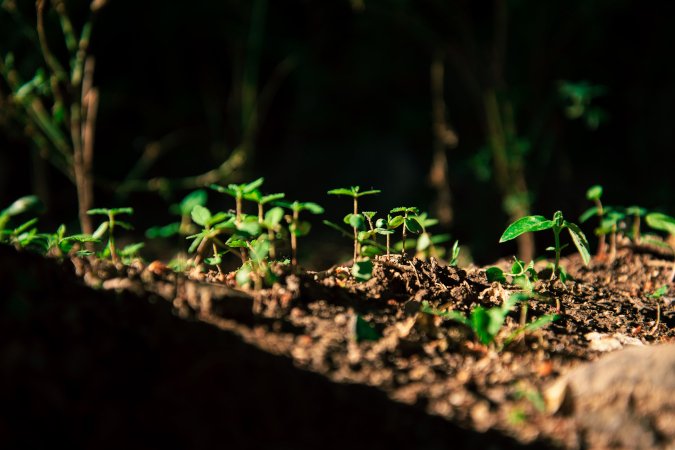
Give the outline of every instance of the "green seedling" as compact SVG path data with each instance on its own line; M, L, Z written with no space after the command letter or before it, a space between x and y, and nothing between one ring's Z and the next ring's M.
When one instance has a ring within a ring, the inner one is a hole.
M142 243L137 243L128 245L119 251L119 255L123 263L127 265L131 264L135 259L140 259L140 255L139 253L141 249L145 247L145 243L141 242Z
M125 215L133 215L133 208L127 207L123 208L115 208L111 209L103 208L98 208L87 210L87 215L102 215L107 216L108 220L104 221L93 234L93 238L100 239L107 231L108 235L108 243L106 247L107 251L110 255L113 264L117 264L119 260L115 243L115 239L114 232L117 227L123 228L129 230L134 229L129 223L117 220L116 216L124 214Z
M275 276L268 265L268 260L270 244L265 235L261 235L256 239L252 241L247 241L246 244L250 258L237 270L235 278L237 282L240 286L248 286L252 284L257 289L261 289L265 286L271 286L276 280Z
M625 209L625 213L632 217L632 239L635 244L640 244L641 230L640 231L641 224L641 218L645 216L648 211L644 208L637 206L631 206Z
M180 221L171 223L164 226L150 228L145 232L146 237L151 239L158 238L168 238L174 236L187 236L197 232L191 220L191 215L192 209L196 206L205 206L207 199L207 192L202 189L191 192L177 204L172 204L169 208L170 213L180 216Z
M669 249L675 255L675 218L662 213L655 212L646 215L645 219L647 223L647 225L654 229L668 233L669 236L666 244L656 240L650 239L649 242ZM669 278L669 282L672 283L675 279L675 262L673 262L673 269Z
M82 248L83 244L90 243L99 243L100 240L91 235L81 234L66 236L66 227L62 224L55 233L46 235L46 245L45 252L50 253L59 258L61 258L69 254L74 250L76 250L75 254L79 256L89 256L93 254L93 252Z
M499 241L501 243L511 240L524 233L551 229L554 234L554 238L555 246L547 249L555 251L555 260L551 277L553 281L559 273L565 278L565 272L561 272L559 264L561 252L563 248L560 244L560 233L563 229L567 229L585 265L590 261L589 246L584 234L576 224L569 222L565 220L561 211L556 211L552 220L547 219L543 216L538 215L534 216L527 216L519 219L507 227Z
M353 261L356 261L359 255L359 251L358 232L364 230L365 228L364 224L365 220L364 216L359 214L358 207L358 199L364 196L377 194L381 192L380 190L376 190L360 191L360 186L353 186L349 188L341 188L329 190L327 193L330 195L335 195L351 197L353 200L353 213L346 216L344 221L353 227L354 251Z
M264 220L264 206L269 203L279 200L283 199L286 195L283 193L279 193L264 195L257 189L251 192L244 195L244 199L251 201L257 204L258 210L258 220L261 225Z
M427 213L422 213L417 216L417 220L422 229L415 245L416 253L416 257L426 259L431 257L442 258L445 256L445 250L436 246L448 242L450 239L450 235L446 234L442 234L434 235L428 231L429 228L438 224L438 220L434 218L429 217Z
M202 227L202 230L185 238L193 241L188 250L189 254L195 252L195 267L200 265L205 252L208 245L211 244L213 255L204 259L206 264L215 266L221 272L222 255L226 252L231 251L231 247L220 239L220 235L227 232L232 233L237 232L237 226L235 223L235 217L228 213L224 212L219 212L213 215L208 208L196 204L191 211L191 217L194 222ZM218 250L219 247L224 249L224 253Z
M601 223L605 212L601 201L601 197L603 193L603 188L599 185L595 185L587 189L586 198L594 203L595 205L584 212L579 219L581 223L583 223L593 216L597 216ZM606 239L604 234L600 234L598 240L598 245L596 253L596 257L599 259L604 259L606 252Z
M599 226L596 230L596 234L600 236L610 235L610 241L609 262L614 261L616 257L617 245L617 234L620 221L621 222L625 219L626 215L623 213L613 208L607 207Z
M294 201L293 203L279 202L277 204L291 210L293 215L286 216L286 219L289 224L289 229L291 241L291 250L292 254L291 263L293 267L297 267L297 238L309 234L311 227L311 223L304 221L300 221L299 215L301 211L307 211L313 214L321 214L325 211L320 205L310 202L302 202Z
M402 254L405 255L406 251L406 231L417 234L422 232L423 228L418 218L419 210L415 207L399 207L391 209L390 214L402 213L398 216L403 218L402 223Z
M210 185L210 188L217 191L231 196L235 198L235 204L236 210L235 223L238 224L242 221L242 203L245 196L250 195L262 185L264 181L264 177L262 177L249 183L239 184L230 184L226 187L214 184Z
M386 257L389 258L391 245L390 244L390 235L394 233L394 230L400 226L404 224L404 217L399 215L393 216L388 214L386 219L378 219L376 223L376 228L382 231L378 234L385 234L386 238Z
M663 285L651 294L647 296L650 298L656 300L657 314L654 327L651 332L652 334L657 331L660 323L660 319L661 313L660 304L659 300L668 293L669 289L668 285ZM675 274L675 268L674 271ZM672 283L672 278L671 281Z
M538 275L534 267L534 262L532 261L527 265L522 261L516 257L514 257L514 261L511 267L511 271L506 273L498 267L491 267L486 270L486 275L489 282L507 283L507 276L511 278L511 283L520 287L528 292L533 292L534 284L538 279Z
M423 301L420 310L421 312L434 315L457 322L471 329L478 340L481 344L494 346L497 337L505 323L507 316L518 303L529 299L531 294L520 293L510 294L506 301L500 306L487 309L481 306L474 307L468 317L458 311L433 309L427 301ZM531 332L541 328L559 319L559 315L554 314L541 316L533 321L519 327L505 338L504 342L496 349L501 350L521 334Z
M456 240L453 245L452 249L451 250L451 258L449 264L451 266L457 267L458 261L460 254L460 249L459 242L460 241Z
M44 235L38 233L37 229L33 226L38 222L38 218L33 218L14 228L9 230L5 229L0 234L0 242L5 242L13 246L18 249L27 249L31 248L44 252L45 244L45 239Z

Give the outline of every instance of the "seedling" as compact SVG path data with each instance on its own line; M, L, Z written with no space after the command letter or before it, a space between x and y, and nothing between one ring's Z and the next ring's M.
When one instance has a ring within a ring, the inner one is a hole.
M588 200L593 201L595 205L584 212L579 219L582 224L595 214L601 223L605 212L600 199L603 193L603 188L599 185L595 185L587 190L586 197ZM598 238L598 245L596 255L597 259L604 259L606 252L606 247L605 234L600 234Z
M222 257L223 253L219 253L218 246L225 249L225 253L231 249L227 244L220 240L219 235L227 229L230 230L237 228L234 224L235 218L230 214L225 212L221 212L214 214L207 208L199 205L195 205L192 210L191 215L192 220L197 224L203 227L199 233L185 237L193 241L188 251L189 253L196 252L195 261L195 265L199 266L203 257L206 248L208 244L212 245L213 254L210 258L206 258L205 262L210 265L216 266L219 272L221 271L220 265L222 261Z
M390 235L393 234L394 230L400 226L404 223L404 217L399 215L392 216L388 214L386 219L379 219L376 223L376 228L383 230L381 234L386 234L386 254L387 260L390 256Z
M235 222L237 224L241 223L242 219L242 202L246 195L250 195L262 185L264 181L263 176L249 183L239 184L230 184L226 187L221 186L214 184L210 185L210 188L217 191L231 196L235 198L236 213Z
M300 212L305 210L313 214L321 214L325 211L322 207L315 203L309 202L302 202L294 201L293 203L279 202L277 204L291 210L293 215L285 217L289 225L289 229L291 241L291 248L292 254L291 263L293 267L297 267L297 238L309 234L312 225L308 222L300 221L299 216Z
M269 253L270 246L266 236L263 235L254 240L246 242L246 246L249 251L250 258L238 269L235 278L237 282L240 286L246 286L252 283L256 289L261 289L264 285L271 286L274 282L276 278L270 269L267 262Z
M191 221L191 215L192 209L196 206L205 206L207 199L207 192L202 189L191 192L177 204L173 204L169 207L169 211L173 214L180 216L180 222L175 222L159 227L153 227L148 229L145 234L149 239L160 238L166 238L178 235L185 236L193 234L196 230Z
M669 235L667 248L669 248L674 255L675 253L675 230L675 218L662 213L655 212L647 215L645 219L648 225L649 226L654 229L667 232ZM673 269L668 281L671 283L675 280L675 260L673 263ZM651 242L661 246L665 246L658 241L650 240Z
M419 210L415 207L398 207L391 210L390 213L394 214L398 213L402 213L401 216L403 218L402 227L402 254L405 255L406 249L406 231L417 234L423 231L423 227L419 221L418 216Z
M605 212L599 227L596 230L596 234L602 237L608 234L610 235L610 241L609 262L614 261L616 257L617 235L619 223L625 219L625 214L613 208L605 208Z
M107 216L108 220L103 222L93 234L93 237L100 239L108 231L108 239L107 250L109 253L113 264L117 264L119 260L116 249L114 232L116 227L120 227L129 230L134 229L129 223L117 220L116 221L116 216L124 214L129 215L133 215L133 208L127 207L122 208L115 208L111 209L103 208L98 208L87 210L87 215L102 215Z
M417 257L426 259L431 257L442 258L445 256L445 249L436 247L439 245L449 241L451 236L448 234L442 234L434 235L427 230L438 223L437 219L429 217L427 213L422 213L417 216L417 219L422 228L422 231L417 239L415 246Z
M532 216L527 216L519 219L507 227L499 241L501 243L511 240L526 232L533 232L550 229L553 230L555 246L548 249L555 251L555 260L550 280L554 280L559 273L565 274L560 271L559 262L562 248L560 244L560 233L563 229L567 229L585 265L590 261L589 246L585 236L579 227L575 224L565 220L561 211L556 211L551 221L542 216L538 215Z
M358 199L364 196L377 194L381 192L380 190L376 190L360 191L360 186L353 186L349 188L341 188L329 190L327 193L330 195L338 195L351 197L353 200L353 213L345 217L345 222L349 224L353 227L354 251L353 261L356 261L359 255L358 231L364 229L364 217L358 213Z
M0 240L2 236L2 233L10 219L15 216L31 211L35 212L43 208L42 204L37 196L30 195L19 198L6 208L0 212Z
M3 230L0 234L0 242L6 242L18 249L23 249L35 246L44 249L43 235L39 234L34 226L38 220L37 218L33 218L11 230Z
M626 214L632 216L632 239L635 244L640 244L640 235L641 217L644 217L647 213L647 209L637 206L631 206L625 209Z
M460 253L459 241L457 240L456 240L453 245L452 249L451 250L451 258L449 264L451 266L457 266Z
M84 243L98 243L100 240L90 235L82 234L77 234L69 236L65 235L66 229L65 225L62 224L55 233L46 235L46 246L45 250L47 253L51 253L60 258L70 253L73 249L79 247L80 249L75 253L79 256L88 256L93 254L93 252L81 248Z
M494 282L507 283L507 276L511 278L511 283L520 287L528 292L533 292L534 282L538 281L538 275L534 267L534 262L532 261L527 265L521 260L514 256L514 261L511 267L510 273L506 273L498 267L491 267L486 270L486 275L489 282Z
M139 259L140 257L139 253L141 249L146 245L142 242L128 245L119 251L119 255L123 263L127 265L132 263L135 259Z
M452 320L470 328L481 344L486 345L494 345L497 337L506 321L506 317L519 302L529 299L531 295L522 293L516 293L510 295L506 301L500 306L487 309L481 306L474 307L468 317L458 311L448 310L441 310L432 308L427 301L423 301L419 311ZM508 336L497 349L501 350L521 334L534 331L543 327L561 318L556 314L542 316L529 323L519 327Z

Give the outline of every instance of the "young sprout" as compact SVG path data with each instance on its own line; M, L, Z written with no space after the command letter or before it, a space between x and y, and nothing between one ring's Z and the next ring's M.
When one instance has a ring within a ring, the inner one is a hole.
M390 214L402 213L401 218L402 216L402 254L405 255L406 251L406 231L417 234L423 231L423 227L419 221L418 215L419 211L416 207L399 207L391 209Z
M460 248L458 239L457 241L456 239L451 250L451 258L449 264L451 266L457 267L455 266L457 266L460 253Z
M390 256L390 235L393 234L394 230L400 226L404 223L404 217L399 215L393 217L388 214L386 219L378 219L376 223L376 228L382 230L379 234L386 234L386 256L388 260Z
M291 263L293 267L297 267L297 237L304 236L308 234L311 228L310 222L300 221L299 216L300 212L305 210L313 214L321 214L325 211L322 207L315 203L309 202L302 202L294 201L293 203L279 202L277 204L291 210L293 215L285 217L289 225L289 229L291 240L291 248L292 254Z
M269 203L285 198L285 193L279 193L264 195L257 189L244 195L244 199L257 203L258 209L258 223L268 231L269 252L270 258L275 258L276 251L275 250L274 242L281 218L283 218L283 211L280 207L273 208L269 211L275 211L270 214L265 214L264 210L264 206Z
M668 243L668 247L675 255L675 218L662 213L655 212L648 214L645 219L648 225L652 228L657 230L664 231L669 234ZM673 269L669 278L669 282L672 283L675 279L675 262L673 262ZM661 246L665 245L657 241L650 240L650 242Z
M261 235L256 239L252 241L246 241L245 245L249 251L250 258L237 270L235 278L237 282L240 286L246 286L252 283L256 289L262 289L264 284L270 286L275 282L275 277L268 264L268 257L270 248L269 243L265 235Z
M62 224L55 233L46 235L46 252L60 258L68 254L77 246L81 247L82 244L89 243L98 243L100 240L90 235L82 234L77 234L69 236L66 236L66 227ZM94 253L90 251L81 249L75 253L79 256L88 256Z
M210 188L217 191L231 196L235 198L236 213L235 222L237 224L241 223L242 219L242 201L245 197L245 196L250 194L259 188L264 183L264 178L262 177L249 183L237 184L230 184L226 187L221 186L214 184L210 185Z
M264 221L264 205L265 205L271 202L283 199L286 195L283 193L279 193L264 195L257 189L251 192L244 195L244 199L251 201L256 203L258 207L258 222L262 225Z
M600 199L603 193L603 188L599 185L594 185L587 190L586 197L588 200L593 201L595 205L584 212L579 219L582 224L595 214L601 223L605 212ZM604 234L600 234L598 238L598 244L596 256L599 260L604 259L606 252L606 243Z
M209 209L200 205L195 205L191 212L191 218L197 224L204 228L198 233L186 237L193 241L188 251L191 253L196 251L195 263L196 267L200 264L206 247L209 243L212 245L213 257L204 259L207 264L215 266L221 274L220 265L222 261L221 258L223 254L230 250L229 246L220 240L219 235L227 230L231 232L237 228L234 223L235 219L230 213L222 212L212 214ZM218 253L218 246L225 249L224 253Z
M532 232L549 229L553 229L555 246L551 248L555 253L555 260L551 280L555 279L557 274L565 272L560 272L559 261L562 248L560 244L560 233L563 229L567 229L585 265L590 261L589 247L585 236L579 227L575 224L564 220L563 215L561 211L556 211L551 221L542 216L538 215L532 216L527 216L519 219L507 227L499 241L501 243L511 240L526 232ZM563 274L561 279L565 277Z
M354 245L354 253L353 260L356 261L359 255L358 231L363 228L363 216L358 213L358 199L363 196L377 194L381 192L380 190L376 190L360 191L360 186L353 186L349 188L341 188L329 190L327 193L330 195L338 195L350 197L353 199L353 213L345 217L345 222L351 225L353 229Z
M176 204L172 204L169 208L170 213L180 216L180 222L174 222L164 226L152 227L146 230L145 236L150 239L159 238L168 238L172 236L185 236L195 233L195 228L191 221L191 215L192 209L196 206L205 206L207 199L207 191L200 189L190 193L182 199L180 203Z
M417 219L422 228L422 231L419 236L415 245L417 254L417 257L422 258L437 257L435 258L443 258L445 254L445 250L442 248L438 248L435 246L450 241L450 234L444 234L432 235L428 230L428 228L438 224L438 220L434 218L429 217L427 213L422 213L418 215Z
M613 208L606 207L605 210L604 215L601 221L600 226L596 231L596 234L603 237L609 234L610 236L610 241L609 262L613 262L616 257L617 235L619 223L627 217L623 213Z
M129 230L134 229L129 223L117 220L116 221L116 216L124 214L129 215L133 215L133 208L127 207L122 208L115 208L111 209L105 208L98 208L87 210L87 215L102 215L107 216L108 220L103 222L93 234L93 237L99 239L108 231L108 240L107 249L110 254L113 264L117 264L119 260L115 243L115 239L114 232L116 227L120 227Z
M640 244L640 235L641 217L644 217L647 213L647 209L637 206L631 206L625 209L626 214L632 216L632 239L635 244Z

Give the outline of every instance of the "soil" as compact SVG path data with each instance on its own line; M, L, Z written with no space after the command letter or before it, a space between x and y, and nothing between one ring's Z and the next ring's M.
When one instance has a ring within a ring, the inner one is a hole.
M555 381L574 369L622 347L674 342L675 306L671 296L649 297L656 289L668 283L673 261L653 250L625 244L612 263L594 261L586 268L575 255L560 262L571 275L567 283L551 282L543 266L534 289L539 295L527 301L527 320L559 312L560 320L501 346L522 320L520 308L513 309L493 346L481 345L467 327L420 311L421 303L467 313L477 306L499 306L518 287L488 282L483 267L454 268L433 259L426 261L399 256L375 259L373 278L361 284L353 280L348 267L337 266L323 272L293 271L283 266L275 267L279 281L269 290L235 290L231 276L211 274L176 275L159 263L115 266L108 262L75 258L59 262L0 247L0 272L3 289L1 329L0 448L40 448L56 441L83 448L170 446L206 449L219 441L237 448L257 448L267 445L283 448L401 447L426 448L607 448L614 444L594 435L549 390ZM365 324L378 335L371 341L355 330ZM497 264L508 269L509 260Z

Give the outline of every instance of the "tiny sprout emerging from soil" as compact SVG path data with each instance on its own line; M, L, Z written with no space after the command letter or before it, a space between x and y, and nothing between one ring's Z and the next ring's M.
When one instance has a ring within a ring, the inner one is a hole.
M345 217L345 222L351 225L353 229L354 247L354 253L353 260L356 261L359 255L359 251L358 232L364 229L364 216L360 215L358 209L358 198L368 195L380 194L381 190L376 190L360 191L360 186L353 186L349 188L339 188L330 190L326 193L330 195L335 195L351 197L353 200L353 212Z
M460 249L459 242L458 240L455 240L451 250L451 257L449 263L450 266L457 266L460 253Z
M660 231L664 231L669 234L667 246L674 255L675 253L675 218L662 213L655 212L647 215L645 219L648 225L652 228ZM673 269L669 278L669 282L672 283L675 279L675 262L673 262ZM666 245L658 241L650 240L649 242L656 244L662 247Z
M119 260L115 243L115 239L114 232L116 227L120 227L129 230L134 229L129 223L117 220L116 221L116 216L124 214L125 215L133 215L133 208L127 207L122 208L115 208L111 209L105 208L98 208L87 210L87 215L102 215L107 216L108 220L104 221L93 234L93 237L100 239L108 231L108 239L107 250L110 255L113 264L117 264Z
M552 220L547 219L543 216L538 215L534 216L527 216L519 219L507 227L499 241L501 243L511 240L526 232L532 232L550 229L553 229L555 246L547 249L555 251L555 260L551 277L553 281L559 273L562 275L561 279L564 283L565 272L561 272L559 264L561 251L564 247L560 246L560 233L563 229L567 229L585 265L590 261L589 246L585 236L579 227L575 224L565 220L561 211L556 211Z
M213 256L204 260L207 264L215 266L220 273L221 258L223 254L230 250L231 247L221 241L219 235L226 230L232 231L236 230L235 219L231 214L225 212L221 212L214 214L206 207L199 205L195 205L191 212L191 218L197 224L203 227L201 231L193 235L187 236L186 239L193 240L188 252L196 252L195 265L199 266L207 245L212 244ZM224 253L219 253L218 246L225 249Z
M468 317L457 311L436 309L431 307L427 301L423 301L420 310L421 312L434 315L457 322L470 328L481 344L486 345L495 345L495 341L503 326L509 313L519 302L528 300L531 295L526 293L514 293L500 306L487 309L481 306L474 307ZM558 314L542 315L530 323L524 324L508 335L497 349L499 351L509 344L516 338L522 334L532 332L545 326L560 318Z
M610 241L609 262L614 261L616 257L617 243L617 235L619 223L625 219L626 215L616 209L607 207L599 227L595 230L597 235L603 237L609 234L610 236Z
M595 214L601 223L605 212L601 201L601 197L603 193L603 187L599 185L594 185L589 188L586 193L586 198L594 203L595 205L584 212L579 219L582 224ZM598 246L596 254L597 258L600 259L604 258L606 251L606 247L605 234L599 235Z
M438 220L434 218L429 217L427 213L422 213L417 216L417 220L420 225L422 230L415 244L416 252L416 257L426 259L431 257L442 258L445 256L445 249L436 247L439 245L449 241L451 235L445 234L432 235L427 229L439 223Z
M236 214L235 219L235 223L238 224L242 221L242 201L246 195L250 195L262 185L264 181L263 176L249 183L237 184L230 184L226 187L214 184L210 185L210 188L217 191L231 196L235 198Z
M63 223L56 231L55 233L46 235L46 245L45 252L50 253L59 258L69 254L74 248L79 248L75 254L79 256L88 256L93 254L93 252L81 248L82 244L89 243L98 243L100 240L90 235L82 234L77 234L69 236L66 236L66 227Z
M291 241L291 250L292 254L291 263L293 267L297 267L297 238L309 234L311 227L311 223L304 221L300 221L299 215L301 211L307 211L313 214L323 214L324 210L320 205L312 202L301 202L295 201L291 203L283 202L278 202L277 204L291 210L293 215L285 217L289 225L289 230Z
M382 230L379 234L386 234L386 257L389 258L390 256L390 235L393 234L394 230L400 226L404 223L404 217L399 215L393 216L388 214L386 219L378 219L376 223L376 228Z
M391 209L390 214L403 213L398 217L402 217L402 254L405 255L406 251L406 231L417 234L423 231L423 227L419 221L418 215L419 211L416 207L399 207Z
M271 286L274 282L276 278L270 268L267 261L269 256L270 244L266 236L262 235L255 240L246 242L246 246L249 251L250 258L237 270L235 278L237 282L240 286L246 286L252 284L257 289L262 289L264 285Z

